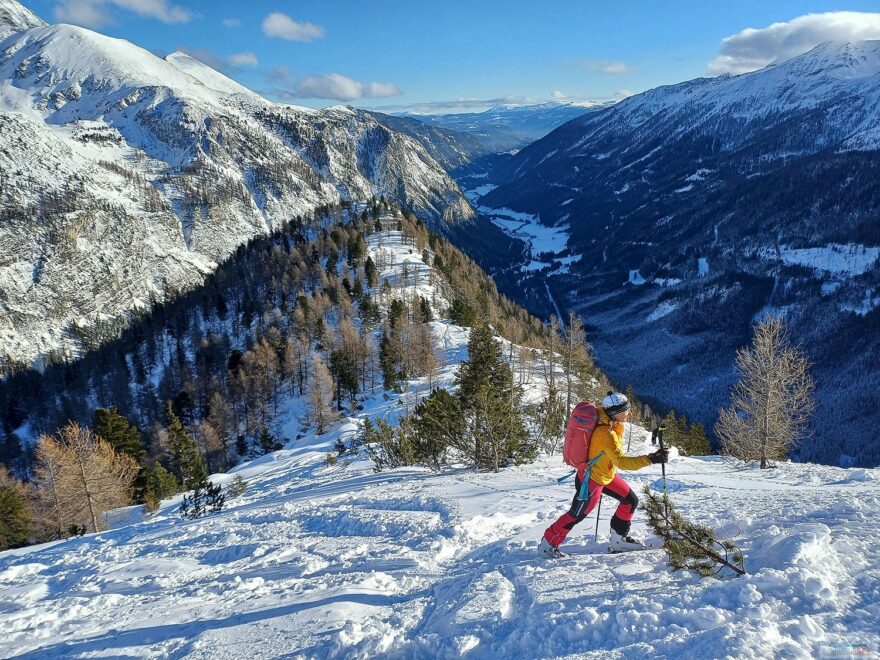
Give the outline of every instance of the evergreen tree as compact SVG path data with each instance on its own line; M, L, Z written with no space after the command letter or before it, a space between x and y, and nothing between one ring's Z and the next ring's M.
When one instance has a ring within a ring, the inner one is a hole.
M368 286L373 289L378 285L378 270L371 256L368 256L364 266L365 274Z
M431 308L430 303L426 297L420 295L419 300L419 322L423 323L427 323L433 320L433 314Z
M121 415L115 406L95 410L92 422L95 435L110 443L114 450L126 454L132 458L140 465L143 461L146 454L141 433L138 428ZM141 467L132 487L134 500L139 501L143 500L146 487L146 471Z
M462 298L455 297L448 311L448 315L451 321L455 324L466 327L473 326L477 319L477 312L466 302Z
M383 389L390 390L399 391L401 377L395 362L392 349L391 338L387 333L383 333L380 343L380 362L383 378Z
M470 457L478 468L491 468L497 470L509 461L517 463L526 462L534 459L537 449L530 441L519 408L522 390L514 385L512 372L502 358L501 344L495 340L491 328L484 322L478 322L471 330L468 345L469 360L462 363L456 378L460 407L469 421L469 431L466 435L468 447L461 447Z
M367 448L368 454L374 463L374 470L378 472L386 468L390 469L413 464L416 459L410 431L406 423L402 423L394 428L382 420L377 420L375 426L368 418L364 424L362 433L363 441Z
M26 542L31 522L31 511L24 487L4 471L0 472L0 550L4 550L22 545Z
M339 410L343 410L343 392L347 392L351 401L354 401L359 387L359 381L358 364L354 355L349 351L343 348L332 351L330 358L330 371L334 378L336 385L337 397L337 405Z
M277 451L283 448L282 443L278 441L265 426L261 426L258 439L260 451L262 455Z
M139 462L143 460L145 453L141 434L137 427L131 424L125 417L120 414L115 406L107 408L98 408L93 415L93 433L111 444L115 451L125 453Z
M174 475L163 467L160 463L156 463L145 470L145 492L144 499L148 509L155 510L161 500L171 497L179 492L180 486Z
M206 469L202 458L192 437L187 433L172 407L172 403L168 401L166 407L166 412L168 427L168 446L173 458L177 475L186 490L192 489L196 483L203 482L207 477Z
M412 440L417 461L430 463L437 470L445 460L448 446L456 447L464 444L467 427L457 398L444 389L437 389L418 405L410 418L412 426Z
M183 496L180 511L182 517L190 519L198 518L208 514L221 511L225 504L225 496L219 484L214 484L205 478L193 484L192 492Z

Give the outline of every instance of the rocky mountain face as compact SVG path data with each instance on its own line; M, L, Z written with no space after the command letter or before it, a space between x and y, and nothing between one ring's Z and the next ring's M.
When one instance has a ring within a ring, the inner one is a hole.
M475 215L453 180L419 143L379 122L369 113L339 106L320 111L270 102L190 57L178 52L162 59L133 44L70 25L46 25L17 2L1 0L0 11L0 93L0 353L0 369L7 370L48 359L70 358L118 331L133 312L197 284L240 244L320 205L383 195L412 211L442 231Z
M480 205L534 214L542 224L568 231L568 245L556 247L566 266L506 275L505 289L536 311L556 312L546 296L549 290L561 308L582 312L601 364L613 377L660 404L688 410L710 426L734 379L733 352L748 341L752 321L766 314L782 314L812 361L820 406L815 422L815 440L803 446L800 456L829 462L878 464L880 455L873 440L880 421L876 360L880 338L880 41L852 44L826 43L803 55L749 74L696 80L650 91L568 122L496 168Z
M491 153L488 147L476 136L469 133L452 130L421 121L417 118L397 116L374 112L369 113L378 121L392 130L410 136L421 144L435 160L441 164L447 172L453 172L479 158Z

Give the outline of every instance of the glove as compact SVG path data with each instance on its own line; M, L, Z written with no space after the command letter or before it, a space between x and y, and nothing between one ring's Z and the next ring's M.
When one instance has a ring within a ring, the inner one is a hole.
M665 448L656 451L648 455L649 460L652 464L665 463L668 461L668 450Z

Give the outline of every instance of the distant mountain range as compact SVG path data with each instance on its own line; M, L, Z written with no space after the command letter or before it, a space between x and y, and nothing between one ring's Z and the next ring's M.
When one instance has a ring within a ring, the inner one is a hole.
M369 113L340 106L321 111L270 102L187 55L177 52L163 59L129 42L70 25L48 25L14 0L0 1L0 247L0 371L75 355L119 331L132 312L200 283L220 261L248 239L325 204L385 195L442 230L475 214L443 167L416 141L378 121Z
M567 245L554 245L557 266L517 273L508 269L502 284L510 294L545 314L556 311L546 296L550 290L561 307L583 313L601 365L615 378L660 403L691 411L701 421L711 424L732 383L734 350L748 341L752 320L765 314L782 314L812 359L820 402L815 442L804 446L801 456L830 462L879 464L880 453L874 440L880 421L876 367L880 335L880 41L853 44L825 43L805 54L752 73L701 79L655 89L569 121L489 172L478 203L484 208L506 208L536 216L536 222L568 232Z
M543 137L563 123L611 104L546 102L542 104L498 106L482 112L443 114L403 114L402 117L416 120L428 125L472 136L481 144L485 153L499 153L519 149Z

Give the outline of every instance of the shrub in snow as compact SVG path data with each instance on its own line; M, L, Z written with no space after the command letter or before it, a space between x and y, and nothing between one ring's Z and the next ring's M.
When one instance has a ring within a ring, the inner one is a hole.
M195 519L208 514L221 511L225 503L225 497L219 484L214 484L206 479L194 484L192 492L183 496L180 511L182 518Z
M247 483L244 479L241 474L236 474L236 475L227 492L231 500L242 495L246 492L247 487Z

